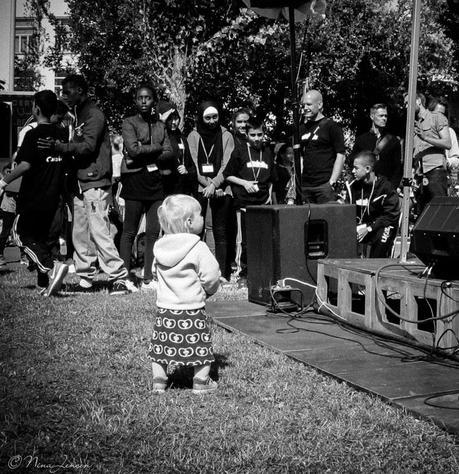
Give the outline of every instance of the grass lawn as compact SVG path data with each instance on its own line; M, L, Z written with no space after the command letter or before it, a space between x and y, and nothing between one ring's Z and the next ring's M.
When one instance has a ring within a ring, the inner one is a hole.
M44 299L32 288L36 277L23 267L11 266L0 270L1 355L0 386L0 472L165 473L206 473L393 472L458 473L459 465L453 437L432 424L419 420L372 397L368 396L253 342L248 338L214 327L214 344L217 360L214 375L221 386L216 394L204 396L192 395L190 373L177 371L172 374L173 386L163 395L152 395L150 365L146 357L154 310L154 296L143 293L111 298L105 289L89 294L66 293L59 297ZM244 291L227 290L213 298L246 298ZM77 279L69 276L70 290Z

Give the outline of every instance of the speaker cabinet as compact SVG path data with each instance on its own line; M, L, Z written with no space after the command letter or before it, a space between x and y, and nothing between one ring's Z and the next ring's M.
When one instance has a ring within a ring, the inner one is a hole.
M317 275L317 260L324 258L357 258L356 213L354 205L327 204L320 205L313 204L297 206L284 205L252 206L247 207L246 222L248 278L248 298L251 302L268 305L271 301L270 287L280 279L290 277L316 285ZM309 304L314 296L314 289L293 282L288 283L302 290L304 304Z
M417 221L413 229L411 241L411 251L427 266L432 265L432 276L442 279L459 279L459 198L455 197L436 197L430 201Z

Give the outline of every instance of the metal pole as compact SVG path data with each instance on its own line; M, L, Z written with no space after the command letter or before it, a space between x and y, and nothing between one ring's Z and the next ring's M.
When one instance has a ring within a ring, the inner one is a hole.
M16 16L16 0L10 0L10 30L9 53L9 58L8 91L14 92L15 61L15 38ZM14 117L13 109L13 105L14 101L11 101L11 109L8 134L9 134L9 158L12 159L13 155L13 115Z
M295 184L296 188L296 199L298 204L301 204L301 199L302 195L301 188L300 143L299 136L299 117L297 93L296 74L296 45L295 28L294 7L290 4L288 8L289 16L290 44L291 52L291 65L290 69L291 83L291 98L293 110L293 139L294 161L295 176L296 180Z
M15 47L15 36L16 14L16 0L10 0L10 31L9 54L9 75L8 82L9 80L8 89L10 91L14 91L14 85Z
M401 250L400 261L404 264L407 260L409 229L409 213L412 172L413 145L414 141L414 132L415 110L418 63L419 40L420 32L420 20L421 4L422 0L414 0L412 18L412 27L409 78L407 119L406 128L404 158L403 191L401 234Z

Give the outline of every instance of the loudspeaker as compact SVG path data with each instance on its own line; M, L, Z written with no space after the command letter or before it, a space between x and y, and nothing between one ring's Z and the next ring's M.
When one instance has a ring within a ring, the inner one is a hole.
M248 288L248 299L252 302L262 304L271 304L271 288L279 279L290 277L316 285L317 275L317 260L323 258L357 258L356 211L354 205L327 204L320 205L312 204L299 206L283 205L248 206L246 216ZM292 282L287 283L302 290L305 305L310 303L314 295L314 289Z
M417 221L413 229L411 241L411 251L427 266L433 265L432 270L432 276L442 279L459 279L459 197L435 197L429 202Z

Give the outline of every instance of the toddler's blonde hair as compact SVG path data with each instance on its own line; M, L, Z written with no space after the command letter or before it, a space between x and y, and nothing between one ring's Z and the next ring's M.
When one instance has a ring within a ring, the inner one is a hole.
M187 219L201 212L201 207L198 201L189 195L179 194L167 196L166 198L158 209L158 216L161 227L165 234L185 233L189 233L189 228L187 224Z

